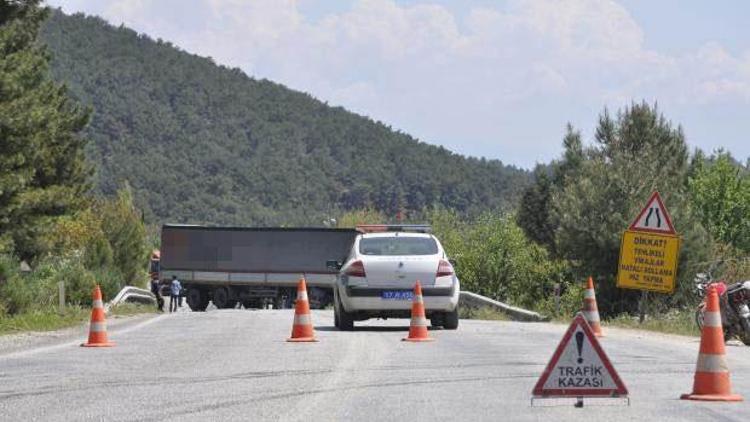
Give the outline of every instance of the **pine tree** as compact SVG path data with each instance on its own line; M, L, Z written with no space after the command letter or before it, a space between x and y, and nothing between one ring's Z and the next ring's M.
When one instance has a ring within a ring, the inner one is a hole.
M672 126L654 106L639 102L626 108L613 119L606 111L600 117L595 137L598 144L584 151L583 159L562 188L551 194L550 214L554 223L555 245L559 256L574 263L581 277L592 275L602 284L597 292L602 307L613 313L635 310L638 295L615 287L614 281L622 232L644 204L649 195L655 190L660 191L672 216L676 229L683 238L682 254L678 274L680 278L675 295L660 299L684 304L691 294L690 269L694 271L696 263L706 261L708 238L690 203L687 181L689 166L687 148L681 128Z
M40 0L0 0L0 250L12 249L23 259L32 258L41 252L40 236L55 217L67 214L81 205L84 193L88 190L89 168L85 162L84 151L85 140L78 135L88 121L88 114L77 106L68 98L65 87L51 81L48 74L49 58L44 47L37 42L37 34L48 13L47 8L39 7Z

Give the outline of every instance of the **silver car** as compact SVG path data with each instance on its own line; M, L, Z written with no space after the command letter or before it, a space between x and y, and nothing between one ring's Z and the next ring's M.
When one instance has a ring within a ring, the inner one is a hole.
M441 326L447 329L456 329L458 325L459 282L453 267L437 238L429 233L429 226L415 225L368 225L357 227L363 233L357 236L347 260L341 265L334 292L335 326L342 330L352 330L354 322L374 318L409 318L414 287L417 280L421 283L426 313L433 326Z

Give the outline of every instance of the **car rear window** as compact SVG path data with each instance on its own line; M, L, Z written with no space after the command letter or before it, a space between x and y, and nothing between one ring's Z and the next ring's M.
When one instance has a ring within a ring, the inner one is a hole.
M384 256L407 255L431 255L439 253L436 241L430 237L399 237L382 237L364 238L360 239L359 248L359 252L364 255L379 255Z

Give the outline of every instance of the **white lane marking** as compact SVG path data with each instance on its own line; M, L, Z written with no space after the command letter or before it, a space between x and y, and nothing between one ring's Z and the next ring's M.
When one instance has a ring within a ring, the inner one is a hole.
M87 332L86 335L80 339L59 344L45 346L14 352L8 354L0 355L0 360L5 359L9 359L23 357L70 347L79 345L86 342L88 334ZM154 323L159 320L166 317L168 314L162 314L131 326L118 330L113 330L116 335L124 334L144 327Z

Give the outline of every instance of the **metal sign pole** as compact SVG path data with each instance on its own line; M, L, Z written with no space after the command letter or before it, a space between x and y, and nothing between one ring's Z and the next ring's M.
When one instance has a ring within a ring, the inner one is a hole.
M65 282L61 280L58 284L59 296L59 313L63 315L65 308Z
M639 301L639 324L643 324L645 320L646 314L646 308L648 296L648 291L644 290L641 294L641 297Z

